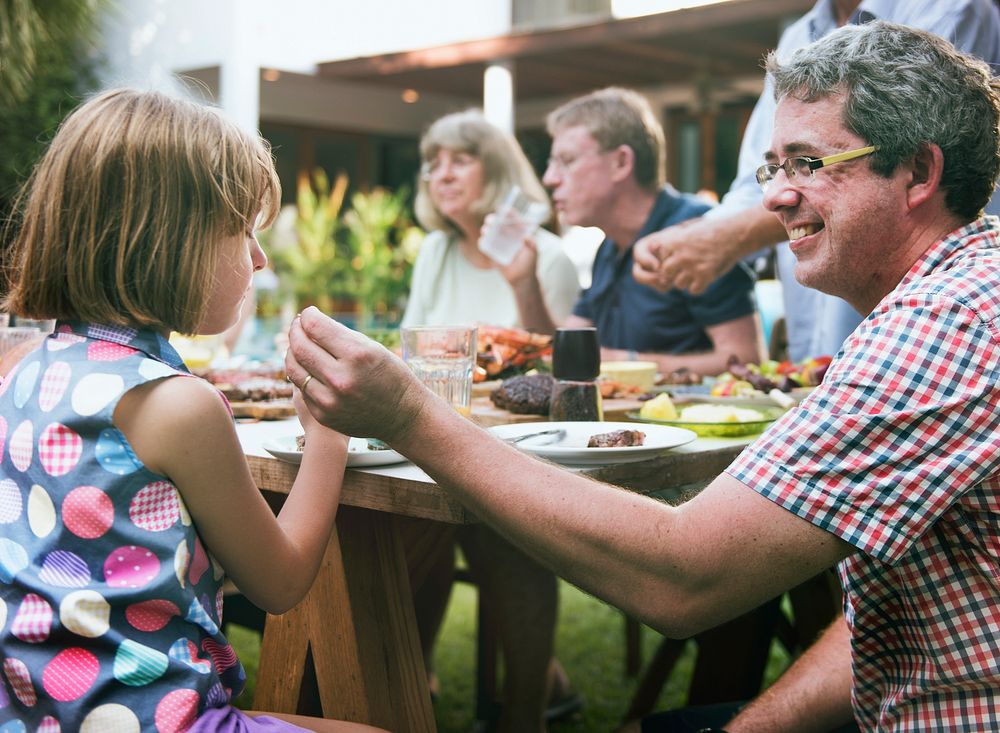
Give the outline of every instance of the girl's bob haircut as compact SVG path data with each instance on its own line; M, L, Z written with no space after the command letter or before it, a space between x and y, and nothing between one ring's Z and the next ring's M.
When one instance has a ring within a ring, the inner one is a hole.
M101 93L80 106L63 123L20 194L5 240L10 243L8 281L11 287L2 304L7 311L29 318L53 318L196 333L204 318L222 245L230 237L271 224L280 205L280 187L268 144L226 120L217 110L156 92L118 89Z

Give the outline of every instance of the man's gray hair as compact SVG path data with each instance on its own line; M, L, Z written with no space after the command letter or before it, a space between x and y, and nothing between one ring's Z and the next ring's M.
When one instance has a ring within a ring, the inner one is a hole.
M1000 169L1000 99L988 64L958 52L949 42L926 32L879 20L863 26L846 26L796 52L786 63L780 63L772 51L767 60L767 70L774 82L776 100L791 97L808 103L841 93L845 94L844 125L851 131L879 149L871 158L873 172L889 177L899 164L913 157L924 144L933 143L943 151L944 167L941 183L949 210L968 220L978 217L992 196Z

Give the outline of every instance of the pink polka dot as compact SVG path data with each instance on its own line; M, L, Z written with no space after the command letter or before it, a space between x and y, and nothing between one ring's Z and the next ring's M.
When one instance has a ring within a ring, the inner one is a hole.
M42 378L39 393L39 406L45 412L51 411L62 398L69 384L71 376L71 368L67 362L53 362L46 370Z
M49 351L60 351L69 347L76 343L80 343L86 340L84 337L76 334L67 326L61 326L54 336L46 339L46 345Z
M153 632L162 629L172 617L180 615L180 610L175 604L166 600L150 600L128 606L125 612L127 621L136 629L146 632Z
M37 701L37 695L27 666L19 659L9 657L4 660L3 669L9 683L17 699L26 707L33 707Z
M188 689L179 689L169 693L157 704L154 720L158 733L182 733L188 729L195 720L200 697L196 691Z
M42 677L42 686L51 697L62 702L68 702L78 699L90 690L99 673L99 664L97 658L90 652L82 648L75 647L65 649L55 656L45 667Z
M35 733L61 733L61 728L59 723L53 716L45 716L41 721Z
M129 511L130 518L137 527L150 531L165 531L175 524L180 515L178 493L176 487L168 481L157 481L144 486L135 496L130 504Z
M31 420L25 420L16 428L11 436L9 447L10 457L15 467L22 472L27 470L33 458L34 440L33 426Z
M63 502L62 510L63 520L68 530L77 536L86 539L94 539L102 536L111 528L114 518L113 503L104 491L92 486L80 486L69 492Z
M133 546L120 547L110 553L104 563L104 577L107 584L112 587L142 588L151 582L160 571L160 563L158 559L148 548Z
M217 671L220 675L226 670L234 666L238 663L238 659L234 649L231 645L221 645L209 638L202 639L202 648L209 654L212 659Z
M199 537L195 536L195 547L194 554L189 569L189 578L192 584L197 584L209 566L208 558Z
M128 357L138 352L133 348L110 342L102 341L94 341L88 347L88 359L95 361L116 361Z
M51 630L53 615L52 608L45 599L35 593L29 593L24 596L19 606L11 626L11 633L20 640L27 643L40 643L47 640Z
M56 477L64 475L73 469L78 463L82 450L82 439L77 433L65 425L54 423L44 428L39 439L38 447L40 460L44 469L52 476Z

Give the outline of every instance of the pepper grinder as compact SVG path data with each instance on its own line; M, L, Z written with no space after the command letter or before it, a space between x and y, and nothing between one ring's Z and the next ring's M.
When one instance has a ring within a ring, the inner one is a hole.
M600 372L600 350L596 329L592 328L557 329L553 343L553 376L555 380L550 402L550 421L599 421L603 420L602 398L596 380Z

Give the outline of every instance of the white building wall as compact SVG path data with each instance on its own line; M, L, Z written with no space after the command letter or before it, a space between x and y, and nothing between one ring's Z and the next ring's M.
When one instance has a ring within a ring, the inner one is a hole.
M126 84L147 88L177 88L176 73L196 79L205 96L218 102L233 119L250 128L256 127L259 118L362 129L412 133L440 114L464 105L461 101L431 96L417 105L402 105L396 92L311 78L319 62L409 50L504 34L510 30L511 0L368 0L331 0L118 0L102 26L108 65L103 77L107 86ZM260 69L276 69L285 72L276 83L260 82Z

